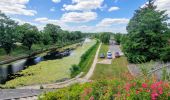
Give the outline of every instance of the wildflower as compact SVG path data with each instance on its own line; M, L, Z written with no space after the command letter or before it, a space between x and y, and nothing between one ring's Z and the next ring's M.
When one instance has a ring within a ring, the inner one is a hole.
M127 95L128 96L130 96L129 92Z
M89 100L94 100L94 96L91 96Z
M145 91L149 93L151 91L148 89Z
M163 94L163 90L162 87L159 87L158 90L159 94Z
M130 84L126 84L125 87L126 91L128 92L130 89L131 85Z
M148 87L146 83L143 83L142 86L143 88L147 88Z
M158 100L156 98L159 96L156 92L153 92L151 95L152 100Z
M139 92L140 91L136 90L136 94L139 94Z

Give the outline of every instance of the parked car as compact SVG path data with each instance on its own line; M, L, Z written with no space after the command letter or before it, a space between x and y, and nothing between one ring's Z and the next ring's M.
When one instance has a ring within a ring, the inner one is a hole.
M107 53L107 57L108 59L112 59L112 55L111 51L108 51Z
M119 58L120 57L120 53L119 52L115 52L115 58Z
M105 58L105 57L104 53L101 53L100 56L100 58Z

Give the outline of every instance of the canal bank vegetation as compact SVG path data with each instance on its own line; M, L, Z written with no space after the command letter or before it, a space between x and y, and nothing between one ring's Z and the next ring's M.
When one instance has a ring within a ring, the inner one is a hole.
M72 65L72 67L70 69L71 73L71 77L75 77L77 75L81 72L83 72L83 75L87 75L86 74L89 70L92 64L95 57L96 52L99 45L99 41L97 41L96 44L95 44L84 53L81 57L81 59L78 65Z
M24 55L28 55L39 50L45 49L51 47L55 47L62 46L68 43L74 42L83 38L86 37L86 34L79 31L70 32L65 30L62 30L60 26L52 24L47 24L42 31L39 31L37 27L28 23L23 23L25 24L20 25L16 22L1 12L0 13L0 61L1 61L14 58L15 57L23 56Z
M28 68L18 73L18 74L22 75L21 77L17 77L14 79L6 82L2 87L9 88L13 88L21 86L21 87L24 86L31 85L42 84L58 82L58 80L67 79L71 78L70 73L71 75L70 70L71 66L75 64L78 65L81 59L81 56L90 48L96 44L96 40L92 40L91 42L87 43L85 43L81 46L80 46L71 53L71 55L62 59L58 59L54 60L43 61L36 65L31 66Z

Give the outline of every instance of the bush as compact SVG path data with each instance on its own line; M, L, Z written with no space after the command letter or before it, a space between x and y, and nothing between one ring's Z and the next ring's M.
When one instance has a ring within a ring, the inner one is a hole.
M71 77L75 77L77 75L86 68L84 67L87 67L87 63L89 63L86 61L90 59L91 60L89 57L91 54L92 56L93 51L97 49L99 43L98 40L96 44L95 44L84 53L81 57L81 59L78 65L73 65L71 69L70 67L71 75Z
M70 87L65 88L58 90L54 92L50 92L46 94L44 94L40 100L115 100L113 99L118 100L169 100L170 98L170 92L169 94L170 85L168 82L149 80L142 80L144 81L138 80L133 80L128 82L124 82L119 80L108 80L106 81L99 81L91 82L79 85L77 84Z
M160 59L163 61L170 61L170 46L166 46L168 47L163 48L161 53L160 54Z
M72 65L72 67L70 69L71 73L71 77L73 77L77 75L80 70L80 67L77 65Z

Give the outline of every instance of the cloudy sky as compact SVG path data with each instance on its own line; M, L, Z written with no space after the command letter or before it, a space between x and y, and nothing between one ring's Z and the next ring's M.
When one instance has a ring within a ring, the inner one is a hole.
M146 0L0 0L0 10L9 16L13 19L17 21L21 24L26 22L35 25L40 29L42 29L43 28L45 24L50 23L58 25L60 25L63 29L73 31L77 30L85 32L101 32L105 31L114 32L126 32L126 26L129 20L133 15L134 11L143 5L148 1ZM170 15L170 0L156 0L156 4L160 10L164 10L166 9L168 14Z

